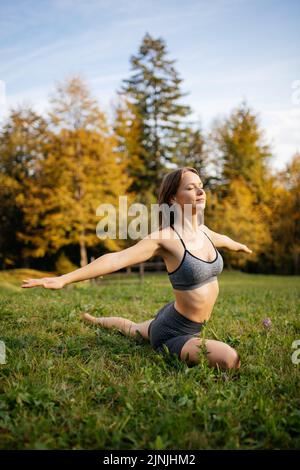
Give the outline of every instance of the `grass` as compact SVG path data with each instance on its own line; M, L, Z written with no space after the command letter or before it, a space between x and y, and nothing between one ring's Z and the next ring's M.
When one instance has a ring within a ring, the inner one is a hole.
M242 366L238 372L224 372L208 368L205 361L194 367L189 367L172 356L164 358L154 351L147 341L126 337L116 330L106 330L83 322L78 315L83 310L99 316L123 316L138 322L153 318L160 307L174 298L166 274L146 275L143 283L134 274L128 277L121 274L107 275L98 287L89 283L78 283L58 291L19 288L21 279L43 274L32 271L16 270L0 273L0 338L6 345L6 364L0 365L0 449L7 449L293 449L300 448L300 366L291 362L292 342L300 338L299 297L299 277L254 275L224 272L220 278L220 292L213 314L204 331L205 337L219 339L235 347L241 356ZM270 317L273 325L267 330L261 320Z

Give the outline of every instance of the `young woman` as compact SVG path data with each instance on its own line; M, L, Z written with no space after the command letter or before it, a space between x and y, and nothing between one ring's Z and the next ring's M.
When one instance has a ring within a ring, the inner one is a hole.
M153 256L161 256L164 260L170 281L172 285L175 299L161 308L154 318L141 323L135 323L122 317L103 317L97 318L85 313L81 316L87 321L106 328L116 327L127 335L135 336L139 333L144 339L148 340L155 350L162 352L167 348L171 353L175 353L179 359L185 361L192 366L199 362L199 345L205 346L209 366L217 366L223 369L236 369L240 367L240 360L236 351L228 345L219 341L207 339L203 345L200 335L201 329L210 317L219 292L217 276L222 272L223 266L222 256L216 248L221 248L248 253L253 253L247 246L237 242L226 236L214 232L204 225L198 223L200 213L204 212L206 197L198 171L190 167L183 167L167 174L163 179L159 193L158 205L165 204L171 207L176 206L181 212L181 223L172 222L167 226L160 225L158 230L150 234L132 246L119 252L105 254L86 266L59 277L23 280L22 288L41 286L51 289L60 289L71 283L93 278L117 271L128 266L146 261ZM188 218L185 208L191 208Z

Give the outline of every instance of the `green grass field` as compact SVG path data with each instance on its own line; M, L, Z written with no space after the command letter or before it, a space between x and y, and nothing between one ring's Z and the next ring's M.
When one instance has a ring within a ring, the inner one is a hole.
M83 322L78 315L83 310L99 316L123 316L138 322L152 318L163 305L173 299L171 287L165 274L147 275L142 283L135 274L128 277L121 274L108 275L98 287L88 282L75 284L58 291L19 288L22 278L35 276L40 273L16 270L0 273L0 338L6 344L6 364L0 365L0 449L150 449L295 449L300 447L300 365L292 364L293 342L300 339L299 294L299 277L253 275L225 272L220 277L220 293L211 318L204 330L205 337L225 341L238 350L243 364L238 372L209 369L204 359L198 366L189 367L172 356L164 358L154 351L147 341L127 337L116 330L106 330ZM267 317L271 318L272 326L267 330L261 322Z

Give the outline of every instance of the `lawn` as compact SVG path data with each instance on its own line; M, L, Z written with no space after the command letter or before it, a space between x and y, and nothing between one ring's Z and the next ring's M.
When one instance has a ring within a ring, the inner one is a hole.
M83 322L78 315L83 310L99 316L123 316L138 322L152 318L163 305L174 298L166 274L146 275L142 283L135 274L129 275L117 274L106 276L98 286L89 282L74 284L58 291L19 288L21 279L42 274L33 271L15 270L0 273L0 338L6 345L6 363L0 366L0 449L7 449L293 449L300 448L300 365L292 363L293 341L300 339L299 294L299 277L254 275L225 271L220 277L220 293L211 318L203 332L206 338L214 338L227 342L238 350L243 364L238 372L226 372L209 368L203 358L198 366L190 367L173 356L161 357L145 340L126 337L117 330L106 330ZM272 325L268 329L262 323L265 318L271 318Z

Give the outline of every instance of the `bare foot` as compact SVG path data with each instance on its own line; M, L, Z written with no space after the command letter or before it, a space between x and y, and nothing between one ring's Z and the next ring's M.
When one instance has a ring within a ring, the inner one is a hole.
M98 324L101 323L101 319L99 318L97 318L87 313L81 313L80 315L83 320L84 318L84 320L94 324Z

